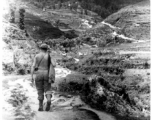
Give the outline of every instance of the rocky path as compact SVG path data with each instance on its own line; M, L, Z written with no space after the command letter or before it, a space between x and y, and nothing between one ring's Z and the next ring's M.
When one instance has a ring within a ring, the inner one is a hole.
M53 97L52 98L52 107L53 111L51 112L39 112L37 111L38 107L37 92L35 88L31 86L30 77L30 75L21 76L12 75L8 76L4 76L3 79L3 116L2 114L3 120L18 120L22 119L33 120L43 120L41 119L50 120L100 120L115 120L115 118L103 112L100 112L89 107L80 99L80 96L76 95L72 95L55 91L52 90ZM56 77L57 75L56 81L54 85L55 87L60 82L60 78L64 77L72 72L69 71L69 70L61 68L56 68Z

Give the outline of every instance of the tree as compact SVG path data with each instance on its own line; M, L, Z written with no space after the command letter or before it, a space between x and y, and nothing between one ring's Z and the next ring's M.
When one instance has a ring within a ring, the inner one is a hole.
M20 16L19 21L19 28L22 30L24 30L25 28L24 24L25 26L24 22L24 18L25 14L24 16L25 12L25 9L24 8L20 8L19 11Z
M83 14L83 9L81 7L80 12L81 10L80 14Z
M85 15L88 15L87 9L85 9L84 13L85 11Z
M53 4L52 7L52 9L55 9L55 4Z
M62 6L61 2L59 0L58 4L58 8L59 10Z
M11 5L10 7L10 11L9 22L11 23L15 23L15 12L16 8L15 7Z
M72 5L72 10L73 8L76 12L78 6L79 5L75 3L73 4Z

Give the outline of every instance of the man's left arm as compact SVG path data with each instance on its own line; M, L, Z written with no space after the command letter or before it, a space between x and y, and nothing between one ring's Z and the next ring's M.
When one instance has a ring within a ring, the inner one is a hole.
M51 61L49 73L49 81L50 83L54 83L55 81L55 70L56 64L55 60L51 59Z
M34 81L34 77L33 77L36 65L36 58L35 56L34 60L31 70L32 84Z
M56 60L55 59L51 59L52 66L55 68L56 66Z

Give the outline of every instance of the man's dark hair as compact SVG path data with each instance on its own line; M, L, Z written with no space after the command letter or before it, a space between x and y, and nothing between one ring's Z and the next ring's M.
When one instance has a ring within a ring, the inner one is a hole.
M40 47L40 49L46 52L48 48L48 45L46 44L42 44Z
M41 50L46 51L47 51L47 48L40 48Z

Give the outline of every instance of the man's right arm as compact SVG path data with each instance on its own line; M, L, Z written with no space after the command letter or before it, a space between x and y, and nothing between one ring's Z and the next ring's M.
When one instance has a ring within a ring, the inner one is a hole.
M36 58L35 56L34 61L31 69L31 73L32 81L34 80L33 75L34 75L34 71L36 66Z

